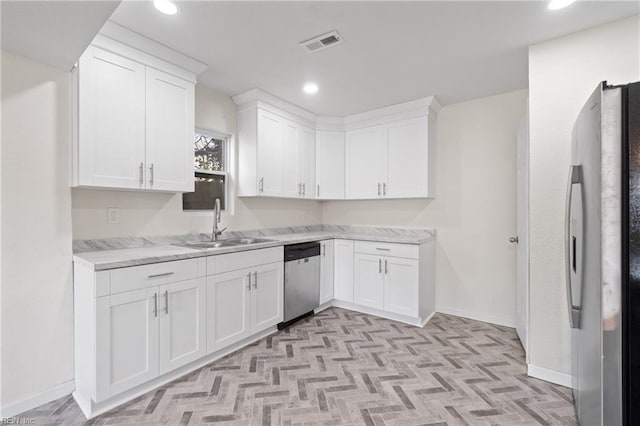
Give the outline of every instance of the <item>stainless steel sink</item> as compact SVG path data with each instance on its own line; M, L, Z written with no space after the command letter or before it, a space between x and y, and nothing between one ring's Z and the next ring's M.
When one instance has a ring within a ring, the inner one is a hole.
M237 238L227 239L223 241L240 245L243 245L254 244L271 242L276 241L271 239L257 238L248 238L242 237L244 238Z
M205 241L188 243L180 244L174 244L178 246L191 248L198 249L208 249L229 247L243 245L247 245L263 243L275 241L275 240L259 238L233 238L216 241Z

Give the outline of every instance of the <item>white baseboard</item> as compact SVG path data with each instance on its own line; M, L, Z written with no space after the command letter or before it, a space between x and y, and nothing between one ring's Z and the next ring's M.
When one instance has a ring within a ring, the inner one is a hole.
M487 315L479 314L475 313L451 308L441 307L436 307L436 312L470 319L494 324L509 327L514 329L516 325L514 319L509 319Z
M45 391L19 401L8 404L0 408L0 419L13 417L17 415L72 393L75 388L75 384L74 379L56 386Z
M553 370L533 365L534 364L527 364L527 374L532 377L566 387L571 388L572 386L572 380L571 375Z

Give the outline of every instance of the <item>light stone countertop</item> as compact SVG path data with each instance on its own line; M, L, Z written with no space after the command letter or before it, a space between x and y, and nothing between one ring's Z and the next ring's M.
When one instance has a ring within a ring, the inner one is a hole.
M230 232L227 238L242 236L265 238L273 241L262 243L206 249L194 249L177 245L185 242L206 241L206 234L199 234L181 237L169 237L153 239L127 239L97 240L74 242L75 253L73 257L74 262L84 263L95 271L100 271L156 263L260 249L298 243L331 239L341 239L408 244L422 244L435 239L435 229L419 229L352 227L329 227L345 229L322 229L318 226L303 229L289 228L267 231ZM140 240L144 240L142 246L127 247L127 245L140 245Z

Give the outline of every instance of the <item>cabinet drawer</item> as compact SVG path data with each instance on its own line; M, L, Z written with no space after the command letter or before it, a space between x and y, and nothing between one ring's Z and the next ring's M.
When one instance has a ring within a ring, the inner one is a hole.
M110 293L113 294L174 282L195 278L199 276L204 276L204 259L188 259L178 261L166 262L112 270L110 280Z
M413 259L418 259L419 255L419 246L410 244L384 243L361 241L356 241L354 249L355 253L370 254L384 256L397 257Z
M207 275L217 274L242 269L249 268L254 266L283 261L284 257L282 246L264 249L250 250L239 252L207 257Z

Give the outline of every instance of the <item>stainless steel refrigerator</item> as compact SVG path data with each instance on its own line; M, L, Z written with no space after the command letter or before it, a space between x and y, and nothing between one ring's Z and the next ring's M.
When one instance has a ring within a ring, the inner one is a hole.
M571 160L567 187L565 240L566 260L566 279L569 320L572 330L572 384L577 416L581 425L640 425L640 83L609 87L605 81L599 85L581 110L573 129Z

